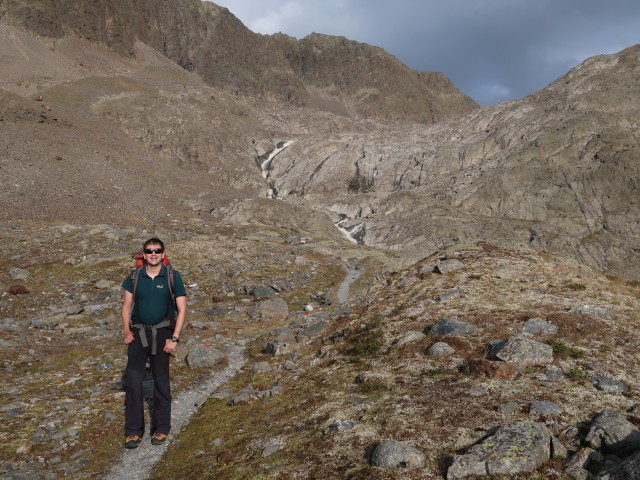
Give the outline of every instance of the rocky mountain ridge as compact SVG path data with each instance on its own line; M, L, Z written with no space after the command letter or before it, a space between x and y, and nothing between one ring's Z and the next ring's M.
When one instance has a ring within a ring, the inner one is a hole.
M379 48L337 37L313 34L300 41L282 34L266 36L253 33L226 9L207 1L193 0L147 0L99 2L69 1L54 4L41 0L9 0L0 5L0 21L22 27L36 34L53 39L61 39L71 34L131 56L137 41L144 42L185 69L198 74L209 84L237 95L260 96L299 105L305 105L354 117L371 116L433 123L477 108L479 104L460 92L442 73L413 71Z

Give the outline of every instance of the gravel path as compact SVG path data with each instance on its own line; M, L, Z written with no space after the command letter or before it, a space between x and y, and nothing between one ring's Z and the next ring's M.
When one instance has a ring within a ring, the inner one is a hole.
M174 398L172 408L172 431L168 438L169 443L188 423L190 418L207 399L214 390L232 378L240 369L246 361L243 347L234 346L226 349L229 365L223 371L212 376L209 380L193 389L182 393ZM149 477L154 467L161 459L168 445L158 446L151 446L150 437L147 430L144 440L137 449L133 450L124 449L117 464L112 469L110 473L106 476L104 480L143 480Z
M345 277L341 283L337 291L338 303L344 303L348 300L349 296L350 286L360 277L364 274L364 270L356 266L349 264L347 267L347 273Z

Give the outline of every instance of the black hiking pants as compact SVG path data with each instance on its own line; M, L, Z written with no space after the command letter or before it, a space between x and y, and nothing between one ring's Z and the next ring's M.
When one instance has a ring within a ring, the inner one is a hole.
M134 340L127 348L128 359L125 384L126 393L125 400L125 436L136 435L142 437L145 431L143 382L146 374L146 363L149 362L153 378L153 406L150 410L151 420L151 434L156 433L168 434L171 427L171 399L169 375L169 367L170 355L163 351L166 340L172 336L171 329L165 328L157 329L156 343L157 341L156 355L152 355L152 330L145 330L133 329ZM139 335L146 335L148 347L143 347Z

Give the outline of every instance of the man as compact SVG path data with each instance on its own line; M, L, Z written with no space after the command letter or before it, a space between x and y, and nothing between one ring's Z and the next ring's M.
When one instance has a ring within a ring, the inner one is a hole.
M164 243L155 237L144 242L143 251L145 266L137 270L135 287L131 274L122 284L124 291L122 314L124 341L127 346L128 361L126 370L125 425L125 446L130 449L138 447L144 434L144 402L142 386L146 371L146 363L150 364L154 381L154 404L151 421L151 444L160 445L164 443L171 428L171 400L169 376L169 363L171 354L175 351L186 315L186 293L180 273L174 270L173 291L175 298L175 305L170 293L169 276L172 270L163 264L166 253ZM171 319L175 319L175 329L170 329Z

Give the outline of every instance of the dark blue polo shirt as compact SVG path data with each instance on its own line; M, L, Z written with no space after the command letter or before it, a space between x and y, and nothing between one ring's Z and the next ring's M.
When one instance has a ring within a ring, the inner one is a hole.
M171 317L176 315L175 309L169 292L168 283L167 268L163 265L158 275L152 279L147 273L144 267L140 269L137 283L136 296L132 310L131 319L132 323L156 324L161 322L167 317ZM173 285L175 297L186 296L185 288L179 271L175 271L174 285ZM133 294L133 284L130 274L122 284L122 288Z

